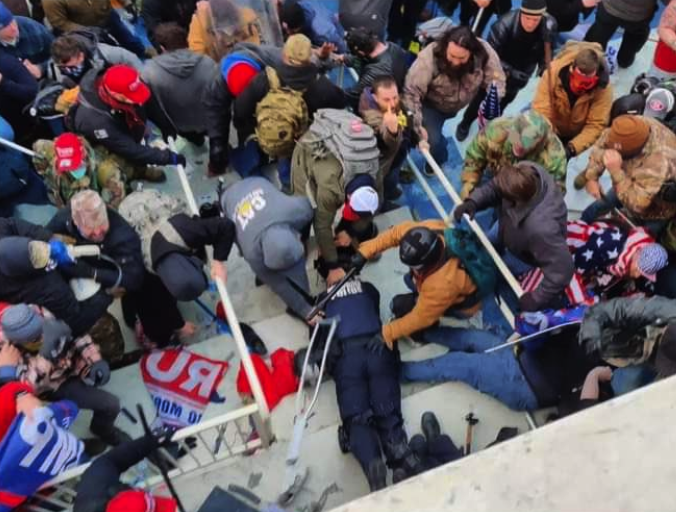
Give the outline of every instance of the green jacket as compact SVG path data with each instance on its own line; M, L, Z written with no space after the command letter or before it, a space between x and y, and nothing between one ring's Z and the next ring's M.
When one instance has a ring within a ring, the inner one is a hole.
M498 118L489 122L470 144L467 148L462 176L462 184L478 185L481 181L484 170L489 169L493 175L497 174L502 166L515 164L520 161L526 160L536 163L548 171L563 190L565 189L567 161L564 147L545 118L535 111L530 111L516 117ZM520 159L513 154L514 141L520 142L527 151Z
M54 141L41 139L35 142L32 149L39 155L33 158L33 163L36 170L44 179L50 201L56 206L60 208L68 206L71 197L80 191L90 189L99 193L107 205L116 210L125 195L125 175L123 171L126 165L124 160L99 147L95 150L84 138L80 137L87 155L87 172L83 179L75 180L70 173L58 174L55 167Z

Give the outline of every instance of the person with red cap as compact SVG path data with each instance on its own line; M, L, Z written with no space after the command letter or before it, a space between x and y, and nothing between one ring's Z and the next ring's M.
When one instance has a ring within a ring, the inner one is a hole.
M111 154L100 145L95 151L84 137L67 132L52 140L40 139L33 144L33 150L36 154L33 158L34 167L44 179L50 200L58 208L66 207L73 196L81 190L92 189L100 194L108 206L116 210L125 195L124 160Z
M250 43L239 43L234 47L232 52L220 62L202 96L202 102L206 110L205 117L210 150L209 161L209 175L223 174L226 170L229 162L229 135L232 116L232 106L234 99L242 93L257 74L267 65L278 70L282 65L282 53L280 48L270 45L257 45Z
M154 434L148 434L140 438L119 445L94 461L83 474L76 488L76 496L73 508L73 512L176 512L178 503L172 498L155 495L143 489L136 489L124 484L120 480L121 475L133 466L152 454L155 450L170 443L171 436L168 431L163 430Z
M77 133L82 135L96 147L100 146L127 161L135 172L128 179L143 179L155 182L162 182L167 179L162 170L147 166L186 165L184 156L165 149L159 149L142 143L146 134L146 123L149 118L158 126L165 137L175 135L175 129L157 102L152 100L150 88L141 80L138 71L126 65L115 65L103 70L92 70L83 77L77 102L68 113L70 127Z

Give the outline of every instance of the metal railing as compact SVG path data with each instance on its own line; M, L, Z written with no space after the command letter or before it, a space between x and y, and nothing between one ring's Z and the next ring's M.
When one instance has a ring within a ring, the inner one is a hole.
M216 465L241 454L264 447L264 440L260 437L256 438L252 437L251 419L259 415L259 408L255 403L209 420L204 421L196 425L179 430L172 438L185 453L179 461L164 449L159 450L169 463L170 467L169 476L173 478L189 474L193 476L209 471ZM78 481L90 464L88 463L63 473L43 487L40 492L31 498L23 508L32 512L52 512L64 510L72 510L73 503L77 494L75 488ZM138 487L152 488L163 481L159 471L149 463L141 463L124 474L125 481Z
M170 476L177 476L204 470L214 464L256 448L268 448L273 436L270 423L270 414L260 382L256 373L229 295L225 283L219 279L215 279L217 290L224 308L229 326L255 401L236 410L179 430L173 438L186 453L180 462L164 451L165 456L173 466ZM53 512L57 510L70 510L76 495L75 486L89 464L84 464L61 474L44 485L41 489L30 501L26 509L36 512ZM190 210L195 215L199 215L199 210L183 166L179 165L176 170ZM152 469L152 475L141 479L138 485L151 487L161 481L160 473ZM252 430L251 425L255 426L257 436L256 440L249 440ZM192 447L185 440L191 437L195 438L197 444ZM213 252L210 247L207 251L209 263L213 260ZM169 144L172 151L176 152L175 142L170 139ZM235 438L231 438L233 429ZM246 420L247 426L241 425Z

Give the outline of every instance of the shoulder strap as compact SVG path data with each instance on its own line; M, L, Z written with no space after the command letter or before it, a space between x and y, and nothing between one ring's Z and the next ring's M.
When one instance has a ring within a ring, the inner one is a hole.
M265 69L269 84L271 90L277 90L281 88L281 83L275 69L269 66L268 65Z

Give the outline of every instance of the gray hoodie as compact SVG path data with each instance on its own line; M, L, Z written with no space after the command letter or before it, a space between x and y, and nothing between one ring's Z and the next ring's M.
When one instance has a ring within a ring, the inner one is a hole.
M223 195L222 206L226 216L236 224L236 241L244 258L258 277L274 291L290 308L303 317L309 313L311 307L300 293L289 284L287 278L291 279L308 292L309 284L305 268L305 260L303 246L300 240L300 232L312 221L313 211L308 198L286 196L265 178L254 177L244 179L228 187Z
M201 100L203 91L210 82L215 71L216 63L209 57L197 54L187 49L183 49L164 53L146 62L142 74L143 79L150 87L152 92L176 127L179 133L202 133L206 132L205 109Z
M602 4L605 10L611 15L626 21L635 22L639 22L652 19L658 7L658 0L604 0ZM667 3L666 0L660 0L664 3Z

